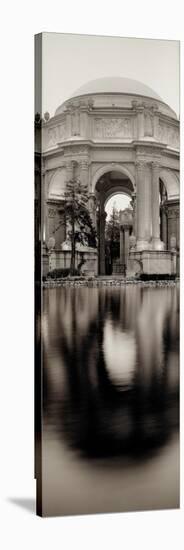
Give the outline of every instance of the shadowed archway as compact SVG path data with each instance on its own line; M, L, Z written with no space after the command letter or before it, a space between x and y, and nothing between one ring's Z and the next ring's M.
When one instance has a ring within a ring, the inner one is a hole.
M95 191L97 202L97 223L98 245L98 269L99 275L107 275L106 264L106 258L105 235L106 218L107 214L105 209L109 199L113 196L122 194L130 198L133 207L135 195L135 189L133 183L127 175L127 173L121 172L117 169L113 169L102 174L96 183Z

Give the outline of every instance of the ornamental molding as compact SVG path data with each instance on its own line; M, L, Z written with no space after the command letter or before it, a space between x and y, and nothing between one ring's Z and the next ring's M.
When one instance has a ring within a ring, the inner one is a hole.
M88 170L90 163L89 164L88 160L81 160L80 163L79 163L82 170Z
M50 218L54 218L57 214L57 210L56 208L48 207L48 217Z
M173 218L175 219L179 217L179 208L175 208L169 207L169 204L167 207L167 211L168 217L169 219Z
M161 166L159 161L155 160L154 159L151 163L152 165L152 167L155 171L156 169L160 170Z
M104 138L104 139L117 137L131 137L133 132L132 117L95 117L93 124L93 131L94 137L99 138Z
M149 102L148 100L146 101L132 100L131 104L133 109L137 111L142 112L145 110L146 110L152 113L153 114L158 112L159 110L159 108L157 104L150 98Z
M135 165L138 170L143 170L147 165L151 165L151 160L147 158L142 158L140 159L135 161Z
M140 143L136 141L134 144L136 151L137 155L145 155L156 156L154 155L160 156L161 153L164 147L163 145L156 142L151 142L151 140L149 140L149 141L146 145L143 141Z
M66 126L65 122L62 122L53 127L48 128L47 131L47 135L48 137L47 142L48 147L55 146L61 141L65 139L66 135Z
M66 167L66 163L64 162L61 163L63 164L59 164L61 165L55 167L51 166L45 167L45 175L49 174L47 175L49 175L53 173L53 174L56 173L56 172L61 170Z
M131 167L130 169L129 163L130 165L130 161L121 163L115 161L110 163L106 162L98 162L98 166L95 170L92 177L91 186L91 193L95 193L94 192L97 182L102 176L111 171L116 171L122 173L122 174L127 176L127 178L131 181L134 191L136 188L136 184L135 180L134 169L132 169L134 167L134 163L131 163Z
M79 155L88 155L89 151L89 146L83 145L74 145L71 144L67 145L64 152L64 156Z
M159 122L157 132L158 138L160 142L162 142L166 143L171 146L175 147L179 149L180 142L179 129L175 125L171 125L167 122L164 121L160 119Z
M90 111L91 110L93 109L94 105L94 100L92 99L75 99L77 100L71 99L73 100L68 100L67 104L65 106L65 113L72 113L76 111L74 110L78 110L78 111L86 109Z

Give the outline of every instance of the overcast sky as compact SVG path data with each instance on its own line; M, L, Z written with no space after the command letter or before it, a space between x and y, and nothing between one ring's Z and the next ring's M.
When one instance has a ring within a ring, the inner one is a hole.
M105 37L51 33L43 33L43 72L42 101L43 113L48 110L52 117L57 107L64 101L79 87L89 81L97 78L114 76L130 78L141 81L153 89L179 116L179 42L175 41L136 39L130 38Z

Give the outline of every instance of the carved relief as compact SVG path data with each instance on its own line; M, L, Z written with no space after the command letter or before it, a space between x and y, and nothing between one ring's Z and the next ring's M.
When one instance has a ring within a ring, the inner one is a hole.
M65 156L77 155L86 154L88 153L88 147L87 147L84 145L70 145L72 146L67 146L67 148L65 150Z
M48 217L50 218L54 218L57 214L57 210L53 208L48 208Z
M88 160L84 159L80 161L80 164L81 170L88 170L89 166L89 164Z
M61 140L65 138L65 124L63 124L65 123L61 124L58 126L59 140Z
M49 128L48 131L48 145L51 146L55 145L57 142L57 128Z
M50 146L54 146L65 137L65 124L63 123L56 127L48 129L48 145Z
M131 119L127 118L120 119L116 118L96 118L94 122L94 133L96 137L101 138L125 137L130 137L132 132L132 123Z
M158 137L161 142L164 142L174 147L179 148L179 129L162 122L161 120L158 127Z

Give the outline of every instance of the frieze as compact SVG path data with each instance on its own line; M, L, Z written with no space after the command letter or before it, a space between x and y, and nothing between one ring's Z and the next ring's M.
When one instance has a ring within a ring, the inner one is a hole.
M94 123L94 131L95 137L100 138L126 137L131 137L132 133L132 119L128 118L95 118Z
M88 154L88 147L87 147L83 145L67 145L67 147L65 149L65 156L72 155L77 155Z
M169 145L174 146L177 148L179 148L179 129L169 125L164 122L160 121L158 127L158 139L162 142L166 143Z
M65 124L63 123L53 128L49 128L48 131L48 145L51 146L55 146L58 142L63 140L65 137Z

